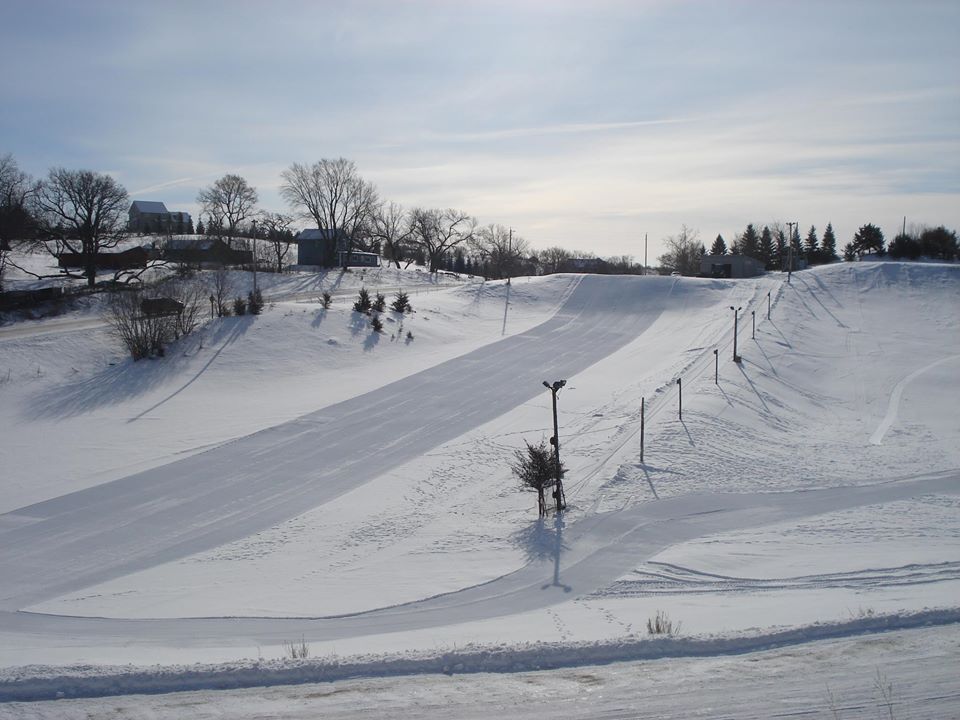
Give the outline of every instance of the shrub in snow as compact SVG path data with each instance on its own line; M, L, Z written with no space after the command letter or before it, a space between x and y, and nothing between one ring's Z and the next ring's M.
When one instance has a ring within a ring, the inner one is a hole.
M332 303L332 295L328 292L324 292L321 297L321 304L323 309L329 309Z
M141 289L114 293L109 303L106 319L114 334L121 342L134 360L155 356L163 356L167 345L183 336L190 334L199 324L204 309L205 290L199 282L173 280L162 283L151 290L149 298ZM144 311L144 300L154 301ZM162 312L163 307L169 307L170 311Z
M372 309L378 312L383 312L385 308L386 302L384 295L380 293L377 293L374 300L372 304Z
M361 288L358 293L358 297L353 306L354 311L368 314L372 307L372 303L368 292L365 288Z
M259 315L262 311L264 304L262 293L259 288L248 293L247 306L250 314L255 315Z
M523 486L538 493L538 510L541 517L546 514L545 490L554 485L556 480L556 463L553 449L547 446L545 441L541 440L539 444L535 445L525 442L526 450L519 450L515 451L516 462L511 466L512 471L520 480ZM561 465L560 470L561 479L565 473L565 468Z
M310 651L309 646L302 637L299 641L287 642L286 640L283 644L285 656L295 660L300 659L305 659L309 657Z
M238 316L245 315L247 310L247 301L242 298L238 296L234 299L233 304L233 313Z
M376 332L382 332L383 328L383 324L379 316L374 314L371 319L370 325L372 329Z
M408 294L401 290L399 290L396 294L391 304L391 308L395 311L401 313L413 311L409 299Z
M648 633L652 635L663 635L672 636L680 630L681 623L674 624L667 614L664 611L658 610L654 618L649 618L647 622Z

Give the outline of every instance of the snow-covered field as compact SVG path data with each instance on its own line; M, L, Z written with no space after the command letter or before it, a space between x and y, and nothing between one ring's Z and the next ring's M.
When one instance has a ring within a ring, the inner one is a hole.
M874 669L902 691L896 717L960 717L955 668L960 657L960 395L960 265L853 263L743 281L563 275L488 283L385 269L371 274L261 276L270 304L263 316L215 320L160 360L131 363L89 311L0 327L0 416L4 475L0 503L0 706L0 715L76 718L117 706L121 715L176 717L197 701L237 717L382 714L485 716L520 703L538 704L523 714L628 717L667 717L666 704L638 703L634 692L674 697L678 715L770 717L775 710L844 707L839 717L876 716ZM535 496L519 490L509 470L514 450L551 434L550 397L540 381L561 379L560 430L569 511L538 522ZM379 336L349 306L359 285L409 290L416 313L388 316ZM12 700L181 690L185 696L21 703ZM662 610L680 630L673 638L648 636L646 622ZM743 689L739 671L769 665L765 688ZM742 307L735 365L730 305ZM328 288L338 294L333 308L323 312L314 298ZM299 641L309 646L309 660L282 660ZM682 688L689 676L701 679L702 702ZM646 405L644 462L640 460L640 398ZM255 685L281 685L268 691L213 691ZM678 419L678 379L682 379L683 415ZM826 675L839 695L824 694ZM288 687L313 680L334 685Z

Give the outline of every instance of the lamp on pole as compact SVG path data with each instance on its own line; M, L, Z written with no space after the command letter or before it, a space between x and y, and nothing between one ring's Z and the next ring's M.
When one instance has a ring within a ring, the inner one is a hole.
M734 311L735 317L733 341L733 361L736 363L741 363L741 358L737 352L737 343L738 321L738 314L742 307L738 307L730 306L730 310Z
M771 293L769 290L767 294L768 304L768 320L770 320L771 312Z
M718 384L718 349L713 349L713 353L715 357L715 384L719 385Z
M559 451L560 445L558 431L557 398L558 391L565 386L566 380L559 380L552 383L543 380L544 387L551 391L552 397L553 421L554 434L550 441L554 448L554 452L556 483L553 495L556 502L556 511L559 512L565 508L565 501L562 484L562 478L561 465Z
M751 312L752 326L752 330L751 339L755 339L755 311L752 310Z

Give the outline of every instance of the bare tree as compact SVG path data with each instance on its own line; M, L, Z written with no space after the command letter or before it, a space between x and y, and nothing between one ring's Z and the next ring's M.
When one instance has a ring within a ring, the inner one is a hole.
M408 257L407 246L411 241L414 230L407 214L401 206L392 202L380 205L371 217L370 232L372 237L381 242L383 255L389 261L393 261L398 269L402 260Z
M2 282L9 258L9 252L17 240L28 240L33 237L36 229L34 220L29 208L32 199L36 194L39 185L18 167L12 155L8 153L0 158L0 291L2 291Z
M233 284L231 276L225 267L221 266L214 271L212 278L211 298L214 305L214 309L218 317L223 317L230 314L230 309L228 304L230 296L233 294Z
M198 193L197 200L203 210L213 217L217 226L225 226L229 244L231 244L237 228L245 219L252 217L259 196L256 191L242 176L227 174L208 187L203 189Z
M512 229L499 225L490 224L479 229L475 234L470 244L474 251L486 265L491 278L496 279L506 278L521 274L525 261L525 257L529 252L529 245L526 240L513 234Z
M284 262L289 252L291 245L295 240L291 229L294 219L292 215L262 211L259 217L262 234L270 245L272 259L276 265L276 269L279 274L283 271Z
M549 274L556 273L561 271L565 263L573 257L570 251L560 247L549 247L539 253L539 259L544 273Z
M476 220L462 211L451 209L422 209L418 208L411 211L412 240L422 249L428 260L430 272L437 272L446 253L456 247L473 239L476 231Z
M329 231L338 244L342 242L341 263L344 268L348 266L350 252L370 235L370 223L378 203L377 191L373 185L361 178L354 163L344 158L333 160L323 159L309 166L296 163L282 173L281 193L291 207L304 217L312 219L319 229Z
M676 272L686 276L694 276L700 273L700 259L706 251L699 239L699 233L683 224L681 232L677 235L666 238L664 242L668 249L666 253L660 256L659 260L662 273Z
M107 311L106 318L114 334L121 342L135 361L152 356L163 356L167 345L190 333L199 325L202 312L204 290L199 280L188 282L180 280L168 280L149 292L139 289L114 294ZM169 312L145 312L146 302L158 302L159 297L165 306L172 306Z
M91 288L96 282L97 254L102 250L114 247L125 237L126 217L129 202L126 190L110 176L87 170L71 171L56 167L50 171L46 180L40 184L34 202L44 248L56 256L65 251L82 256L83 273L79 276L66 273L71 277L84 277Z

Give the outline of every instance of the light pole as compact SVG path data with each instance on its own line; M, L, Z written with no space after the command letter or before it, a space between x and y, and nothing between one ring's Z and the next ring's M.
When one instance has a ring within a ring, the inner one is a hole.
M769 290L767 294L768 304L768 320L770 320L771 314L771 293Z
M736 363L740 363L741 359L737 352L737 343L738 321L738 314L742 307L736 307L730 306L730 310L734 311L735 317L733 341L733 361Z
M787 222L787 224L790 229L788 240L788 285L791 281L792 268L793 260L793 243L794 229L798 224L798 222Z
M713 353L715 357L715 384L719 385L718 384L718 349L713 349Z
M752 310L751 312L752 326L752 330L751 339L755 339L755 311Z
M566 385L566 380L558 380L551 384L547 381L543 381L544 386L551 391L552 397L553 420L554 434L550 441L554 448L555 469L556 481L555 489L553 495L556 502L556 511L559 512L565 508L565 501L562 484L562 478L561 465L559 451L560 446L558 432L557 397L557 392Z

